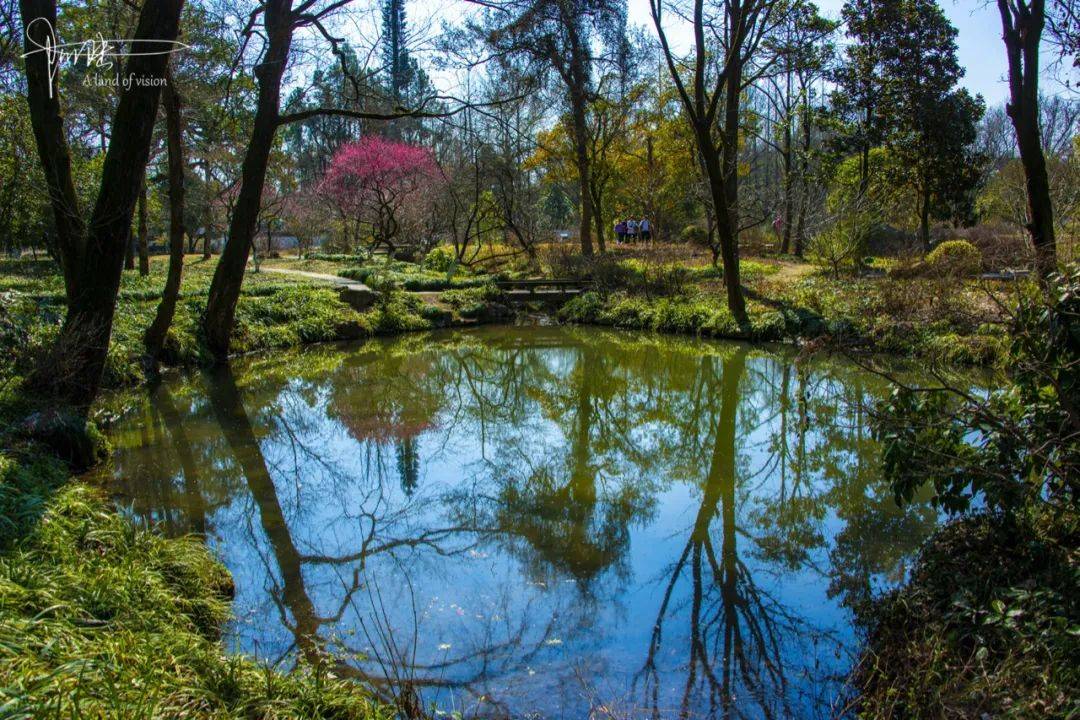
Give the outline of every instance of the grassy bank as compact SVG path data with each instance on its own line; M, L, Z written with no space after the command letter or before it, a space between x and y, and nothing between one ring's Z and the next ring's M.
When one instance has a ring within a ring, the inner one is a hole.
M570 322L701 335L708 337L763 341L801 340L844 349L922 358L953 365L995 365L1003 356L1008 342L995 314L996 307L983 304L983 288L973 285L943 288L942 283L928 281L851 278L840 280L817 274L778 282L765 279L748 287L749 325L741 326L729 312L721 289L713 283L692 283L672 293L589 292L569 302L559 312L560 319Z
M75 717L160 718L366 718L387 717L355 683L335 680L325 667L302 666L285 675L244 658L227 654L219 641L220 626L228 617L233 582L199 538L167 539L115 512L98 491L68 477L64 467L32 446L5 440L6 450L0 456L0 715L16 718Z
M871 627L867 650L852 678L857 695L852 704L859 717L870 719L966 717L1072 718L1080 713L1080 522L1075 514L1026 513L1012 518L981 514L955 521L941 530L924 546L909 583L869 607L865 620Z
M357 312L340 299L337 289L299 277L267 272L248 272L237 308L232 347L237 354L290 347L317 342L355 339L475 321L458 315L452 307L442 308L403 292L392 292L366 312ZM23 376L35 358L55 339L64 315L62 282L51 260L0 261L0 347L7 350L0 358L0 376ZM106 387L130 386L145 380L142 362L144 333L154 317L167 266L165 257L154 257L149 276L141 277L131 271L124 274L104 381ZM188 256L175 320L166 340L164 364L192 368L210 359L200 338L200 324L216 259L204 260L199 256Z
M306 260L274 261L302 269L314 268L372 284L415 291L449 289L449 297L463 288L482 288L499 279L538 276L588 280L596 289L569 302L557 313L561 321L754 341L811 341L819 345L860 352L872 352L922 358L949 365L993 365L999 363L1008 344L1002 331L1003 307L1014 305L1017 286L1007 283L985 283L958 275L925 272L926 268L893 268L899 271L883 276L838 275L806 263L775 259L745 259L740 267L750 318L749 325L739 326L727 309L722 269L711 266L701 254L688 246L657 248L617 246L601 257L587 260L566 246L543 247L535 264L509 264L493 274L430 261L414 263L376 259L363 262L351 257L320 256ZM882 261L879 270L896 264Z

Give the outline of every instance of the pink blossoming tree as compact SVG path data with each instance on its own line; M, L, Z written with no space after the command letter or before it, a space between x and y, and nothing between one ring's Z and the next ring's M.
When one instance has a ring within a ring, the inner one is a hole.
M336 152L319 187L320 194L326 197L339 215L347 243L353 246L368 237L373 247L383 247L392 255L403 249L415 249L427 245L431 239L422 236L431 225L428 221L435 208L434 203L445 181L431 150L374 136L366 136L355 142L344 145Z

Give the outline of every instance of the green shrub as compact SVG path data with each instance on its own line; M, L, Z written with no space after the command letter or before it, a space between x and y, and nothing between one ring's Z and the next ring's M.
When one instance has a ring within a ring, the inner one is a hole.
M932 537L921 551L908 583L861 610L859 620L869 628L868 646L852 675L854 717L866 718L1073 718L1080 712L1080 647L1077 621L1080 574L1074 545L1078 527L1076 515L1057 516L1040 513L1016 517L979 514L949 524Z
M430 329L433 322L424 314L425 303L414 295L397 291L385 293L383 298L373 309L359 316L365 328L370 328L370 332L377 334L389 334Z
M600 294L590 290L571 299L558 310L557 316L560 321L586 324L599 322L599 318L604 306L604 301Z
M377 262L355 267L346 268L338 272L339 276L359 281L379 291L386 288L403 289L415 292L426 291L439 291L454 288L478 287L497 279L504 279L507 275L477 275L458 277L450 277L448 272L437 273L429 271L417 264L399 261L393 261L386 263Z
M437 246L429 252L423 259L422 263L423 269L433 272L446 273L451 271L457 264L457 259L453 249L447 246Z
M970 277L978 274L981 269L982 261L982 254L976 247L966 240L949 240L939 244L926 256L925 263L927 273L934 276L943 277Z
M682 242L699 247L709 247L708 233L705 229L697 225L688 225L680 232L680 238Z
M441 293L439 299L458 313L461 317L474 318L480 315L489 304L503 299L503 294L493 283L477 287L449 290Z
M836 276L843 271L853 269L865 253L865 249L873 227L869 219L862 213L852 213L842 217L831 227L812 237L808 244L807 251L812 260L831 269Z
M370 254L338 254L330 253L310 252L303 255L305 260L320 260L334 262L364 262L370 259Z

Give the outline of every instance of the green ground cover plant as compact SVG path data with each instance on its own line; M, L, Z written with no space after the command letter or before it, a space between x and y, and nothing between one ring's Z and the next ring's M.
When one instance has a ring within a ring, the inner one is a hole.
M436 269L429 265L382 258L373 258L361 264L342 268L337 274L369 285L389 283L397 288L415 292L477 287L499 280L506 280L516 276L516 273L502 272L491 274L480 272L475 272L463 266L453 264L445 265L445 269ZM442 263L435 263L441 267Z
M419 299L396 291L366 312L357 312L340 299L336 288L287 275L264 272L249 274L238 306L233 337L233 352L243 353L432 328L436 318ZM0 342L7 350L0 361L0 369L9 377L23 377L56 336L64 317L63 290L54 291L60 280L51 261L7 261L0 269L8 271L0 276L0 309ZM134 385L147 379L143 359L143 334L156 311L157 297L149 290L155 281L161 282L166 262L154 261L150 277L126 273L114 324L104 382L106 388ZM166 340L163 360L167 365L193 367L211 360L200 338L199 320L203 313L213 265L197 258L186 263L181 299ZM52 264L51 274L45 263Z
M304 663L285 674L224 650L219 633L229 615L232 579L199 537L168 539L116 512L101 492L82 482L69 480L66 468L42 449L7 438L0 458L0 690L0 713L9 718L81 717L152 718L383 718L391 715L357 684L336 679L331 664Z
M722 283L701 270L696 281L693 272L667 265L650 276L643 269L638 281L597 279L597 289L570 300L557 314L562 321L737 339L821 341L838 348L926 358L945 364L991 366L1002 360L1007 343L998 318L998 307L983 287L935 279L837 278L821 273L778 279L776 268L747 279L750 323L744 328L734 321L724 304Z

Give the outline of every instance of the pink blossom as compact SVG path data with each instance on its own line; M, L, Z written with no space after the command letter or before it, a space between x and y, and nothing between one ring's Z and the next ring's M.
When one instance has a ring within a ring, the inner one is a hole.
M343 145L335 154L320 186L321 191L332 196L338 201L348 205L364 201L366 195L377 194L398 196L412 194L429 182L437 180L441 174L432 152L425 148L393 141L377 136L366 136L355 142Z
M436 186L443 181L443 176L432 152L428 149L375 136L366 136L357 141L343 145L335 154L318 190L336 206L343 219L369 227L376 242L392 247L402 235L414 234L420 216L431 211L431 201Z

